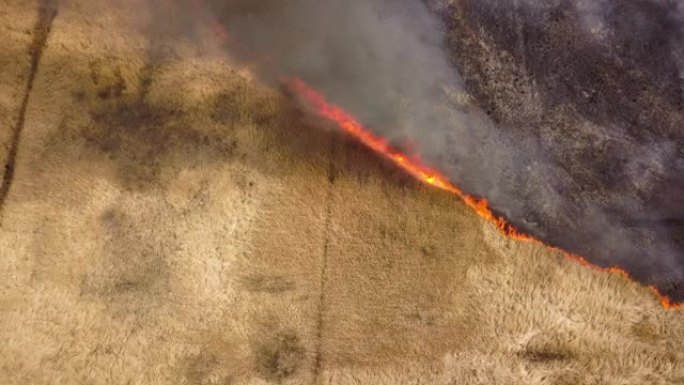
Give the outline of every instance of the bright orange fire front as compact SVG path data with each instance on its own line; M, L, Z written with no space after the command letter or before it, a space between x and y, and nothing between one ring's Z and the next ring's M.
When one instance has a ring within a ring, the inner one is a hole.
M519 231L500 217L495 215L489 207L486 199L470 196L454 185L442 173L425 165L418 159L406 155L391 146L386 139L377 136L370 132L357 120L341 108L328 102L325 97L309 86L302 80L297 78L285 80L285 84L300 97L322 117L334 122L345 132L401 168L414 177L427 184L451 192L459 197L480 216L494 224L502 232L513 239L538 243L552 250L560 251L568 258L599 271L616 274L630 278L627 272L617 267L604 268L592 264L584 258L545 244L537 239ZM649 287L658 297L663 307L671 309L681 307L681 304L674 303L667 297L659 293L655 287Z
M509 236L519 240L534 241L535 239L517 230L502 218L495 215L489 208L487 200L473 197L466 194L452 183L438 171L423 164L419 159L407 156L394 148L384 139L373 134L354 118L339 107L327 102L325 98L300 79L290 79L285 82L290 89L300 96L323 117L336 123L343 131L352 136L377 153L382 155L419 180L427 184L450 192L462 198L468 206L475 210L479 215L495 224L497 228Z
M418 159L406 155L389 145L388 141L371 133L359 122L341 108L327 102L323 96L310 87L300 79L290 79L285 82L290 89L300 96L323 117L336 123L343 131L352 136L374 151L382 155L419 180L427 184L453 193L461 198L482 217L494 223L499 229L515 239L526 240L534 240L531 237L518 231L502 218L495 216L489 208L486 200L473 197L464 193L457 187L449 182L447 178L438 171L426 166Z
M368 130L358 121L340 107L328 102L325 97L302 80L297 78L283 80L285 85L292 91L299 96L322 117L335 123L345 132L375 152L381 155L414 177L426 184L451 192L459 197L480 216L492 223L504 234L514 239L536 243L553 250L562 252L566 257L598 271L607 272L630 278L627 272L617 267L611 267L605 268L594 265L584 258L545 244L539 240L519 231L504 219L494 214L491 210L486 199L474 197L466 194L452 183L440 172L427 166L417 157L411 157L392 147L387 140L375 135ZM684 304L673 303L669 298L661 294L656 287L651 286L650 289L655 293L663 307L670 309L681 308ZM229 42L230 38L228 33L216 19L211 19L211 26L216 36L224 42ZM195 0L198 4L202 5L202 0Z

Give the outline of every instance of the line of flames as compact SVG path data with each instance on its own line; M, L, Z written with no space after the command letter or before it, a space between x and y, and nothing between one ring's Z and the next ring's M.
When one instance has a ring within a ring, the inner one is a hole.
M517 240L539 244L551 250L560 252L567 258L598 271L620 275L631 280L630 274L619 267L601 267L593 264L583 257L571 253L556 247L548 245L529 235L519 231L502 217L496 215L492 212L486 199L470 196L453 184L440 172L426 165L417 156L410 157L390 145L386 139L375 135L367 129L356 119L340 107L327 101L325 97L302 80L297 78L283 80L284 84L292 91L298 95L322 117L337 124L344 132L357 140L376 153L381 155L418 180L428 185L453 193L461 199L481 217L495 225L497 229L507 236ZM217 38L226 43L230 43L230 37L228 33L215 18L210 18L210 26ZM668 309L682 308L684 303L675 303L665 295L661 294L655 286L649 286L650 290L657 296L662 306ZM200 5L203 0L194 0Z
M552 250L561 252L566 257L583 265L599 271L615 274L631 279L630 275L624 270L618 267L601 267L593 264L583 257L568 252L556 247L545 244L541 241L529 235L519 231L502 217L496 215L492 212L486 199L474 197L467 194L450 182L448 178L438 171L425 165L418 157L410 157L390 145L386 139L375 135L368 130L357 120L340 107L328 102L324 96L312 88L301 79L295 78L284 80L286 86L298 95L322 117L335 123L345 132L375 152L381 155L421 182L452 193L460 198L481 217L495 225L497 229L507 236L517 240L536 243ZM653 286L649 286L659 299L663 307L670 309L679 308L682 304L674 303L666 296L662 294Z

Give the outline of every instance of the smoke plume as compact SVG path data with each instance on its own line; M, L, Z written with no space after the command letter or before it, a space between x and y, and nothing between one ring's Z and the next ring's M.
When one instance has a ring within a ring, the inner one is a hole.
M206 0L201 3L228 34L232 55L255 64L266 81L296 77L304 80L375 132L419 155L470 194L488 199L493 209L521 229L553 245L581 255L602 266L620 266L641 282L652 284L675 300L684 300L683 198L684 194L684 165L681 128L682 117L682 6L668 1L508 1L425 2L420 0ZM458 28L470 28L492 43L495 61L507 52L526 75L537 96L529 110L542 111L523 123L488 113L484 99L503 109L496 90L472 97L482 80L456 55L459 41L453 41L451 20L456 16L467 19ZM569 125L553 126L548 117L561 106L580 116ZM535 52L534 38L567 39L564 48ZM668 116L655 117L644 111L659 103ZM562 27L574 32L567 36L554 32Z

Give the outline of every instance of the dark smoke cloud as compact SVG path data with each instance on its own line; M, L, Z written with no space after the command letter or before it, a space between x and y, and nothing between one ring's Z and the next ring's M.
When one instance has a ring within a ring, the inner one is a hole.
M680 236L684 219L684 162L678 130L645 133L621 121L598 121L589 115L583 130L594 130L595 141L603 149L576 159L561 158L558 153L569 153L573 143L543 143L538 131L513 129L500 122L496 123L470 99L462 77L451 62L444 21L451 17L453 2L410 0L193 0L193 4L203 5L229 33L231 50L234 56L256 64L265 80L274 82L283 77L300 77L360 119L366 126L400 144L409 139L424 159L446 173L458 185L471 194L488 198L494 209L521 228L550 243L585 256L599 265L620 265L643 282L656 285L676 299L684 300L684 246L673 239ZM673 77L682 77L682 4L666 1L578 0L574 1L486 0L472 2L473 12L517 14L518 28L543 31L558 10L575 15L576 27L584 31L578 56L594 51L630 63L653 76L654 87L670 90ZM668 50L669 61L653 62L638 46L658 42L660 51ZM567 93L553 96L573 105L578 97ZM593 65L590 60L571 68L578 73ZM616 52L613 47L634 43L635 49ZM663 197L664 187L681 196ZM580 169L582 178L569 169ZM621 107L610 101L618 112ZM526 68L534 76L535 68ZM546 92L540 80L541 93Z

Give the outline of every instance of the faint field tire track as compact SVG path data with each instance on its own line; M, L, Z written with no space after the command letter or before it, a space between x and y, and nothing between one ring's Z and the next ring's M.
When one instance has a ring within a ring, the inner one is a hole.
M321 260L321 264L319 284L320 291L318 303L316 326L316 344L314 360L312 380L311 384L315 385L321 382L320 374L323 366L322 347L323 342L324 316L326 308L326 299L328 264L329 236L329 232L332 210L333 190L336 176L335 163L335 139L331 138L329 154L328 179L328 191L326 201L325 221L324 230L324 243Z
M2 216L4 205L12 184L18 149L26 117L27 108L34 82L39 66L41 57L47 42L52 26L54 20L58 12L58 0L37 0L37 19L33 31L33 39L29 50L29 54L31 58L29 73L23 98L21 102L18 118L16 124L12 129L12 133L10 141L10 147L5 165L5 170L0 188L0 221Z

